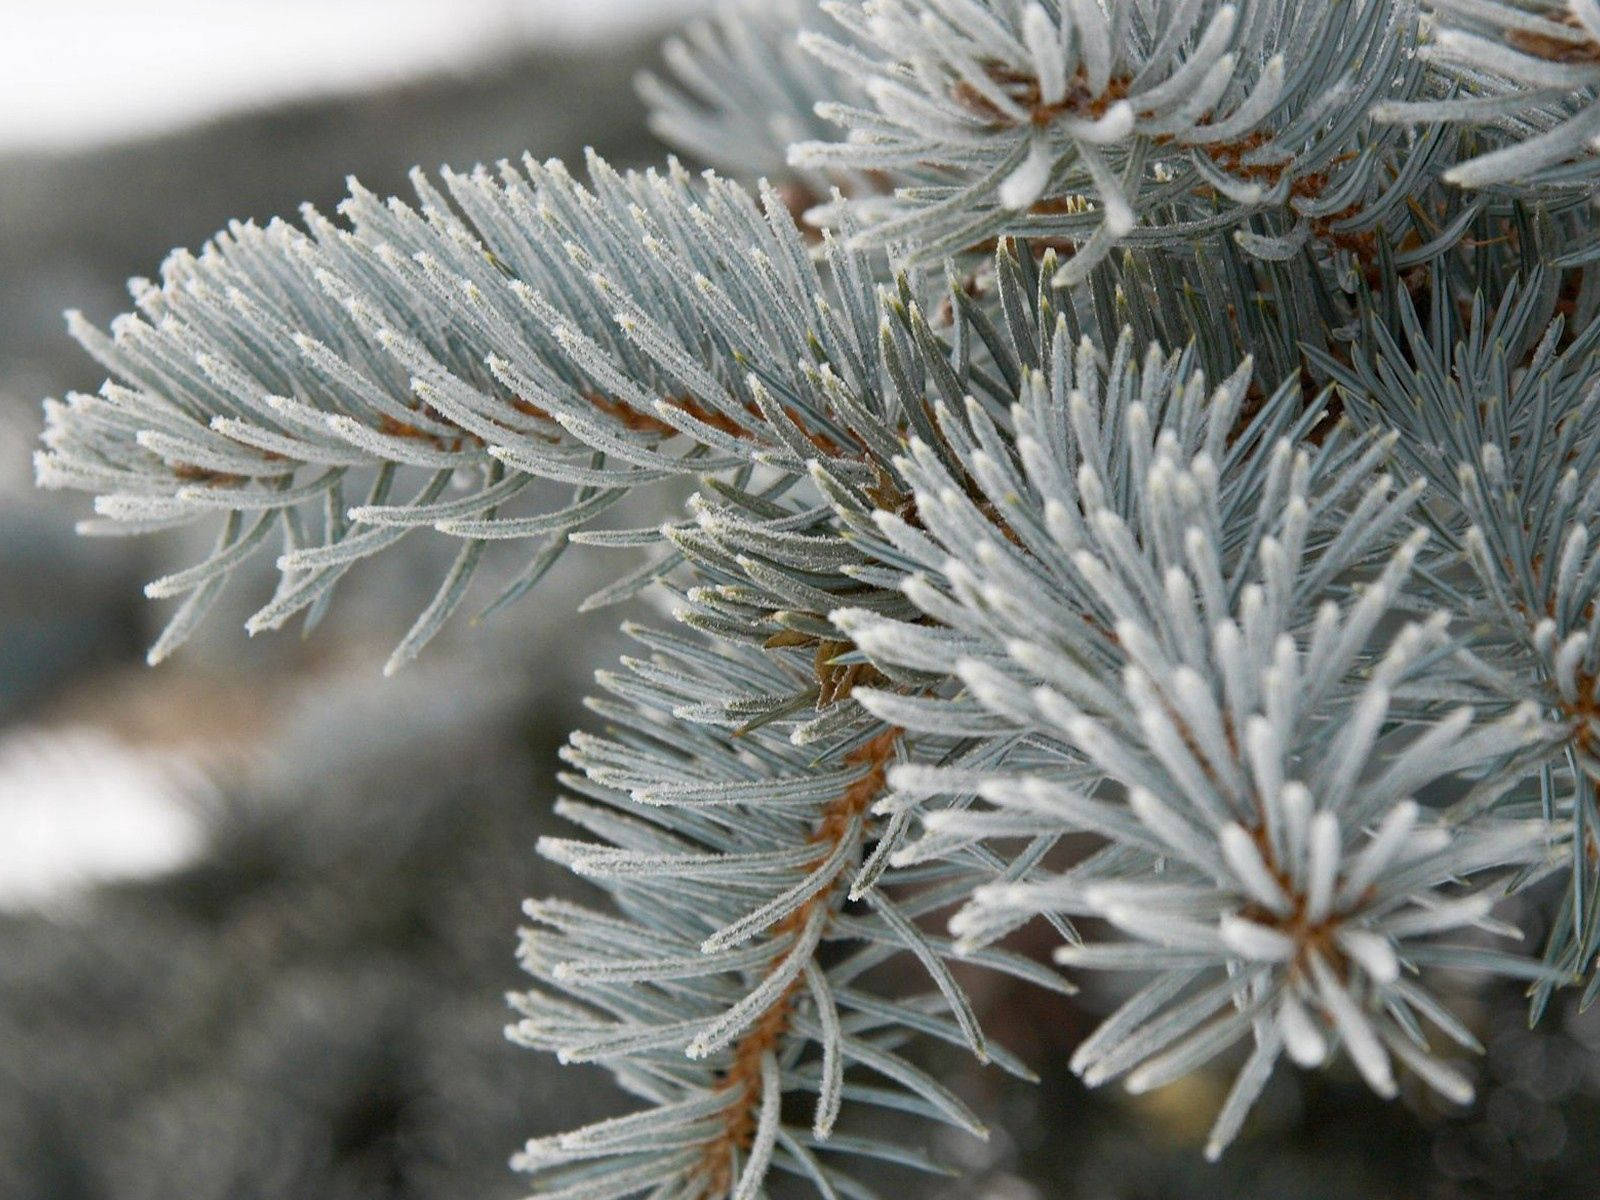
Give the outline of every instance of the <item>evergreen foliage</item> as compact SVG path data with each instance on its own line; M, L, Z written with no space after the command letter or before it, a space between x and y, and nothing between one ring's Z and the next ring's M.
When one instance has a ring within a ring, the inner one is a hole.
M1591 1L842 0L817 6L748 0L669 45L674 82L643 80L659 132L739 178L589 166L585 185L555 162L416 178L414 205L353 189L339 217L231 228L198 254L176 253L108 333L72 326L113 377L99 394L50 403L39 481L96 492L96 534L215 522L216 549L148 591L184 600L151 657L175 650L244 561L275 551L282 578L250 629L318 619L341 575L421 529L459 538L459 557L392 660L411 659L461 605L493 542L518 542L525 563L490 608L526 593L572 543L648 551L589 603L663 594L681 628L632 630L646 652L601 677L600 732L573 735L562 812L587 836L540 847L609 894L610 908L533 902L516 1041L608 1067L642 1105L634 1115L532 1140L516 1162L543 1196L752 1200L784 1173L831 1197L868 1195L851 1157L930 1166L913 1148L860 1133L856 1110L899 1109L981 1134L982 1120L917 1061L916 1036L955 1043L1021 1076L1029 1069L987 1037L954 963L965 960L1062 990L1071 984L1003 944L1035 919L1056 929L1061 967L1137 971L1143 979L1072 1059L1085 1081L1151 1089L1226 1055L1241 1062L1207 1149L1221 1154L1282 1056L1306 1068L1346 1060L1386 1098L1402 1069L1454 1102L1469 1100L1473 1030L1429 989L1433 968L1470 968L1527 981L1536 1018L1557 987L1600 987L1600 530L1600 211L1600 9ZM1551 878L1557 906L1542 955L1514 946L1496 905ZM596 520L639 487L677 481L696 489L659 528L613 529ZM886 992L874 968L897 954L919 964L926 993Z

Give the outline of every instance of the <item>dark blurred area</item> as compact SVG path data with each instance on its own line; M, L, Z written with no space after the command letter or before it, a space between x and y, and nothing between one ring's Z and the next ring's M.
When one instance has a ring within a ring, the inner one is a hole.
M565 1067L506 1043L504 993L520 985L512 956L520 899L576 886L532 854L554 794L555 747L578 722L589 675L616 653L615 612L568 616L611 564L577 565L551 579L546 600L450 635L395 681L377 668L434 587L450 548L424 543L356 575L316 635L244 639L244 597L174 661L152 672L140 660L161 618L139 591L175 554L172 541L87 541L72 534L82 500L33 493L28 463L41 397L97 388L101 373L63 334L60 310L78 306L100 324L125 307L124 278L152 274L170 246L196 246L229 219L291 215L303 200L331 212L352 173L378 193L403 192L409 166L483 162L522 152L577 159L588 144L621 165L658 159L629 80L654 55L652 37L582 52L516 54L469 74L232 118L170 135L73 154L0 157L0 870L23 876L43 807L102 828L138 771L196 843L157 870L64 865L65 886L0 887L0 1196L7 1200L423 1200L521 1195L505 1161L526 1137L614 1111L621 1102L598 1069ZM910 1129L965 1175L915 1187L940 1200L1159 1200L1591 1198L1600 1193L1600 1019L1558 1003L1533 1032L1517 987L1462 984L1462 1007L1487 1044L1476 1107L1452 1114L1415 1092L1383 1105L1350 1076L1280 1072L1237 1147L1215 1168L1198 1151L1228 1078L1204 1075L1145 1097L1085 1092L1064 1066L1071 1049L1119 996L1096 985L1078 1003L974 977L991 1026L1044 1076L1031 1087L952 1057L938 1061L997 1131L987 1145ZM104 770L87 771L84 756L104 752Z
M250 789L226 797L210 812L210 848L200 860L155 881L106 887L68 914L0 918L0 1196L30 1200L437 1197L506 1196L517 1191L504 1160L531 1128L602 1113L606 1092L504 1042L502 993L517 982L508 949L523 893L564 883L541 877L530 852L541 822L537 780L548 770L552 732L575 716L570 707L531 708L515 686L486 685L483 663L423 673L383 691L346 684L307 688Z

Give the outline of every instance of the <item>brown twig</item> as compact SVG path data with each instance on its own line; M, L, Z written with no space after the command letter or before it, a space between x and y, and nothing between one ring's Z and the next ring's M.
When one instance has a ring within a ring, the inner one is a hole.
M720 1130L706 1145L701 1159L692 1170L701 1200L722 1200L734 1186L733 1156L748 1149L754 1136L762 1100L762 1063L790 1028L796 997L805 984L802 976L791 983L735 1045L731 1063L714 1087L728 1096ZM888 767L903 731L891 725L845 757L846 764L864 766L864 772L827 805L809 842L818 849L810 870L822 865L856 829L857 820L884 791ZM841 867L839 876L766 932L775 938L805 928L819 910L831 904L845 870Z
M1505 32L1504 40L1515 49L1546 61L1563 64L1600 64L1600 43L1589 35L1575 41L1530 29L1510 29ZM1569 12L1548 19L1551 23L1585 33L1583 25L1575 15Z

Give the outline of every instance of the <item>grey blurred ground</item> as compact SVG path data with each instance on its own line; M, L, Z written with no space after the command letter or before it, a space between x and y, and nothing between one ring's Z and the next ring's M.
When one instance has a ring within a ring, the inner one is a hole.
M0 914L0 1196L7 1200L347 1200L516 1196L504 1161L525 1136L596 1115L617 1101L600 1076L515 1049L501 1038L519 899L573 886L532 856L553 789L554 746L574 722L589 673L615 654L611 613L581 623L561 615L605 566L575 566L554 578L548 601L451 638L398 680L381 682L376 668L436 580L444 547L421 544L356 576L316 637L243 638L244 598L173 664L149 672L138 661L160 620L138 591L175 551L170 543L82 541L70 533L82 499L36 496L27 482L39 397L98 386L99 372L61 332L60 310L75 305L100 322L124 308L123 278L153 272L169 246L195 246L230 218L291 214L303 199L331 210L352 172L377 192L403 191L410 165L468 164L522 151L574 158L589 144L621 164L657 158L627 80L650 53L645 42L585 59L517 56L468 79L437 80L356 99L320 102L76 156L0 160L0 733L86 723L141 746L208 749L222 797L207 811L211 853L169 879L104 888L62 912ZM938 1200L1347 1198L1592 1197L1600 1193L1600 1022L1563 1008L1530 1034L1514 987L1479 997L1474 1012L1490 1047L1478 1107L1446 1115L1416 1095L1382 1106L1350 1079L1281 1075L1226 1164L1207 1168L1196 1150L1223 1084L1207 1076L1144 1098L1084 1094L1063 1066L1107 992L1080 1004L979 982L994 1027L1045 1076L1031 1089L950 1059L943 1064L999 1131L989 1145L941 1141L938 1150L970 1173L964 1181L917 1186Z

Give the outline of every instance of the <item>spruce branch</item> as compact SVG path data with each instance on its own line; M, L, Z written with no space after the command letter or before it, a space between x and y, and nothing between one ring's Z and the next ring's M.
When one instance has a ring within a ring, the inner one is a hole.
M1534 0L1519 5L1492 0L1427 0L1433 29L1420 54L1441 77L1434 96L1381 103L1373 114L1380 120L1407 122L1460 122L1480 134L1473 156L1448 168L1445 181L1463 187L1592 197L1600 164L1600 6L1592 0Z
M1283 1056L1307 1068L1346 1058L1380 1096L1394 1094L1402 1067L1453 1102L1472 1092L1450 1055L1476 1041L1429 986L1429 967L1475 968L1530 982L1535 1010L1600 960L1600 516L1600 210L1591 204L1594 5L1479 1L1301 0L800 0L727 6L666 50L674 82L640 81L662 134L761 186L667 168L625 175L592 158L584 185L557 162L415 178L416 202L383 201L354 185L338 219L234 226L196 255L176 253L108 333L71 325L112 376L98 394L49 403L39 482L98 494L91 533L215 524L215 549L148 588L183 602L151 658L178 646L245 562L276 550L282 579L251 629L320 618L343 574L422 529L459 539L459 556L392 661L404 663L460 608L492 542L520 542L530 561L495 606L526 592L572 543L654 551L586 602L598 606L657 588L679 626L628 631L646 649L601 676L600 731L572 735L561 812L584 833L539 847L605 892L609 904L530 903L514 1040L608 1068L641 1105L631 1115L532 1140L517 1161L544 1194L574 1200L754 1200L778 1170L828 1196L869 1196L850 1159L934 1165L861 1123L890 1108L979 1133L981 1118L915 1060L915 1036L962 1046L1023 1078L1028 1068L988 1038L952 964L969 961L1057 991L1070 985L1004 944L1023 924L1048 921L1070 968L1149 973L1072 1059L1084 1079L1146 1089L1243 1054L1206 1149L1221 1154ZM1553 875L1567 881L1542 962L1500 949L1499 901ZM599 524L638 489L676 482L689 499L638 529ZM928 980L905 995L879 967L897 957Z
M1467 1080L1433 1057L1418 1023L1440 1007L1400 974L1433 961L1475 966L1551 983L1571 973L1482 949L1440 950L1411 938L1483 923L1520 865L1536 875L1555 866L1554 826L1494 808L1561 733L1532 703L1486 721L1467 707L1418 723L1402 701L1412 680L1449 667L1449 610L1425 611L1386 641L1379 632L1386 619L1416 610L1403 590L1426 536L1408 531L1420 491L1378 471L1395 438L1349 439L1336 429L1314 448L1280 434L1297 419L1288 387L1243 421L1248 366L1213 391L1178 357L1153 348L1137 366L1126 335L1107 364L1087 341L1070 356L1058 327L1055 374L1027 376L1011 445L988 435L980 411L969 407L967 466L983 493L965 496L925 447L900 469L911 480L921 528L880 514L882 532L916 565L903 590L935 628L855 610L834 617L882 669L953 665L944 703L909 706L891 691L859 690L867 710L925 733L1031 737L1034 762L896 771L927 832L891 861L937 861L961 845L1049 832L1099 834L1107 847L1047 881L986 884L951 925L971 945L1038 913L1103 919L1133 941L1064 946L1057 958L1076 967L1155 970L1159 977L1081 1049L1073 1064L1091 1084L1123 1076L1136 1092L1185 1075L1244 1040L1253 1048L1211 1132L1213 1158L1233 1139L1279 1056L1318 1066L1341 1044L1376 1092L1394 1094L1392 1055L1457 1103L1471 1096ZM1424 815L1411 796L1454 774L1491 776L1473 810L1480 823ZM1477 891L1457 883L1487 872Z
M411 658L460 603L482 547L493 540L533 540L541 544L511 594L523 592L551 565L567 538L639 486L678 476L769 466L798 476L819 447L844 436L815 366L829 363L832 383L868 390L873 328L851 325L872 308L870 267L835 251L833 301L779 199L768 191L764 210L743 189L713 178L699 184L676 166L665 174L621 175L594 159L590 191L555 163L444 177L450 201L417 175L420 210L354 188L341 227L308 210L305 228L236 225L197 256L177 252L164 266L162 285L137 288L139 312L116 320L109 338L74 318L72 331L115 377L100 393L47 404L46 448L37 458L41 484L97 491L95 532L137 532L226 517L216 550L202 563L151 585L152 594L188 596L152 657L162 657L181 642L241 563L281 538L279 591L250 621L251 631L274 628L322 602L353 565L425 527L466 539L462 557L396 656ZM759 397L775 395L793 435L788 442L767 435ZM562 498L519 516L505 507L550 489ZM464 481L467 495L445 498L451 481Z
M859 199L849 206L874 240L906 243L920 256L949 254L998 234L1063 239L1075 247L1062 282L1078 282L1117 245L1166 246L1223 230L1261 258L1288 259L1309 243L1331 250L1380 223L1406 224L1404 180L1426 176L1441 139L1407 140L1365 118L1378 99L1409 94L1421 72L1409 52L1416 22L1409 5L1379 2L1334 6L1278 0L1241 4L1020 3L1007 0L863 0L826 6L848 34L843 43L813 34L805 41L872 104L833 103L820 110L847 132L844 140L801 143L790 155L794 165L887 171L898 184L892 197Z
M755 1196L769 1167L816 1180L823 1193L856 1194L834 1152L932 1167L913 1152L857 1134L833 1134L846 1101L906 1109L981 1135L983 1125L958 1099L899 1052L903 1034L915 1031L953 1042L1022 1075L1027 1069L984 1037L964 993L943 962L951 951L919 930L916 919L985 878L970 863L921 874L913 888L872 870L871 845L890 835L875 810L890 766L904 754L902 730L873 721L857 707L834 737L795 747L792 721L774 717L752 728L748 715L795 686L794 651L733 648L661 631L635 630L653 654L601 679L612 698L594 702L611 731L574 737L567 759L582 772L566 781L582 798L560 809L599 841L545 840L540 849L611 892L619 917L555 902L528 907L539 928L524 935L521 958L542 987L515 1000L525 1018L510 1032L519 1042L609 1066L624 1086L654 1106L637 1114L531 1142L517 1164L537 1175L543 1196L594 1197L646 1192L687 1197ZM929 996L876 996L861 977L881 962L909 951L937 984ZM811 1094L809 1128L791 1128L779 1115L784 1094ZM989 964L1063 987L1027 961L992 953ZM850 1081L864 1069L888 1085L863 1088ZM866 910L845 915L846 893L868 900Z
M1560 733L1559 756L1540 777L1531 813L1558 813L1571 822L1567 896L1545 951L1550 965L1567 973L1592 971L1600 944L1593 917L1600 895L1597 872L1595 788L1600 766L1593 749L1600 732L1600 558L1590 546L1600 505L1600 322L1568 330L1549 273L1540 270L1525 280L1509 279L1493 309L1480 294L1464 313L1436 304L1425 318L1400 298L1401 337L1371 321L1348 366L1324 362L1346 397L1346 410L1361 424L1394 431L1396 467L1429 487L1426 515L1449 552L1426 575L1429 592L1471 622L1472 686L1481 702L1500 707L1533 704ZM1551 994L1548 984L1536 992L1535 1011L1541 1010Z
M790 168L787 159L789 145L828 136L831 127L816 114L818 104L840 100L842 85L826 67L800 48L799 34L826 24L816 0L721 0L709 16L695 21L661 46L669 78L646 72L637 79L637 90L650 108L650 129L667 144L741 180L770 180L796 216L825 201L835 187L850 195L878 190L871 179L859 173Z

